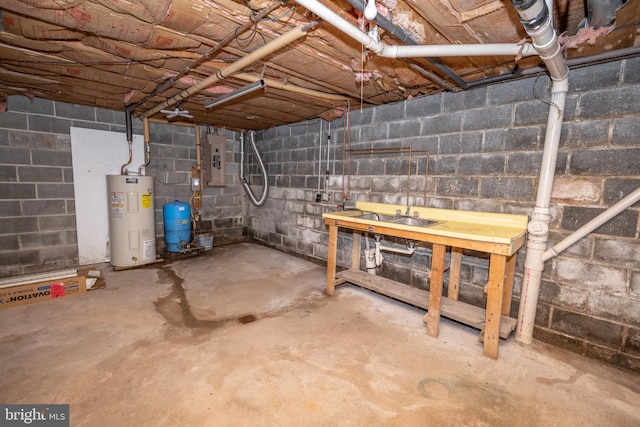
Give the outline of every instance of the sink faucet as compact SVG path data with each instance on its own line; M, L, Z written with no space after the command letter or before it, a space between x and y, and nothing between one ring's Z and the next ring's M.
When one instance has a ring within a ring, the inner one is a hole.
M343 195L343 200L341 205L342 209L342 211L345 211L345 205L348 199L349 201L349 198L345 195Z
M411 205L408 204L406 210L405 216L409 216Z

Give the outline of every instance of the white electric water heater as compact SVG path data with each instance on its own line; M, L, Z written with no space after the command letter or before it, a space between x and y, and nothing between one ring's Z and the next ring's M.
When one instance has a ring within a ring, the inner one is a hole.
M110 263L115 267L135 267L156 261L154 189L154 178L149 176L113 175L107 175L108 216L110 245Z

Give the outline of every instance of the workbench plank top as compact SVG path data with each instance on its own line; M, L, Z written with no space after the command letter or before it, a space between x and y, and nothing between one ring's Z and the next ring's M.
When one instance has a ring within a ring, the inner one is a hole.
M414 226L370 219L358 218L358 211L343 211L322 214L325 220L338 220L344 227L348 222L368 226L382 226L386 228L421 234L481 242L511 245L515 242L521 241L526 232L528 217L523 215L483 212L479 212L417 207L409 207L409 216L413 216L417 212L418 218L427 219L438 223L427 227ZM398 210L404 215L407 211L407 206L399 205L365 202L358 202L356 208L365 212L372 212L384 215L395 215Z

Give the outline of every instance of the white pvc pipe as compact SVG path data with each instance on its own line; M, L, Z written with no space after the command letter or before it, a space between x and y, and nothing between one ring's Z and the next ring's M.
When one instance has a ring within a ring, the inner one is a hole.
M558 41L557 36L552 21L551 14L547 19L539 28L531 29L524 28L533 40L533 47L543 61L548 70L550 75L553 80L562 80L568 76L569 71L564 54Z
M460 45L453 44L441 45L421 45L409 46L387 45L374 39L367 34L316 0L294 0L298 3L361 44L367 49L382 57L395 58L424 57L478 56L529 56L538 54L531 43L478 44Z
M545 209L547 214L549 209L554 177L561 132L566 96L568 89L568 78L553 82L551 92L551 101L549 107L543 154L539 179L538 190L536 198L536 207Z
M563 240L544 252L543 261L545 261L556 256L570 246L608 221L635 203L640 200L640 187L634 191L602 213L587 223Z
M399 247L395 247L383 245L381 244L379 247L380 250L390 252L402 254L411 255L415 252L415 247L412 248L410 247L403 248Z
M523 43L522 45L514 43L486 43L488 44L434 45L406 45L402 46L396 45L383 45L383 51L378 55L393 58L437 57L458 56L528 56L537 55L536 51L531 43Z
M551 216L549 208L554 177L568 85L568 68L555 33L552 23L551 15L547 12L539 26L529 25L545 13L546 5L542 0L532 5L527 4L528 9L518 11L528 34L532 37L533 44L545 63L552 79L551 100L547 122L542 162L540 172L536 202L528 228L525 265L516 332L516 340L528 344L532 342L539 292L544 264L544 253L546 249Z

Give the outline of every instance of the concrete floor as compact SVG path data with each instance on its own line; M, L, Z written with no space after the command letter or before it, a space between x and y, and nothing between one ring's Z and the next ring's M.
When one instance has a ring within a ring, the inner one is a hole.
M522 347L512 338L501 342L499 361L484 358L476 330L442 319L439 339L427 337L422 319L423 311L349 285L341 285L333 298L324 294L325 268L261 246L246 243L216 248L197 257L117 273L105 266L107 287L77 296L0 310L0 403L70 403L71 426L408 426L640 426L640 377L539 343Z

